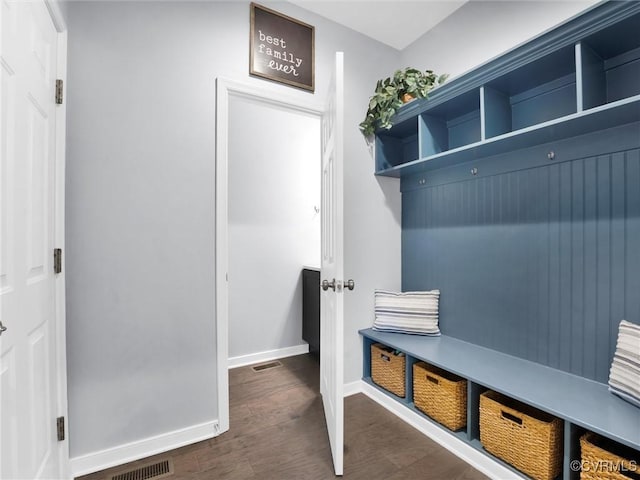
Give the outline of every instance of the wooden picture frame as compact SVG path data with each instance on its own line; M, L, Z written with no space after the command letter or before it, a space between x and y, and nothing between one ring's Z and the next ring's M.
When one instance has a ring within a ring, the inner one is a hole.
M315 27L282 14L252 2L250 6L250 75L263 78L313 92L315 87Z

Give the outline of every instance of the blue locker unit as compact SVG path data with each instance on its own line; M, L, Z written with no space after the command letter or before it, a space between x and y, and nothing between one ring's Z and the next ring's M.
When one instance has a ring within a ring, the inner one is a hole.
M640 452L640 410L608 393L606 384L616 343L618 325L622 318L640 324L640 33L640 2L605 2L433 91L428 99L417 100L401 108L390 131L378 131L376 137L376 175L400 177L402 196L402 290L440 289L440 339L363 330L363 379L370 384L370 344L379 341L407 353L407 382L411 379L410 365L423 360L468 379L468 427L454 435L480 449L478 418L479 395L491 388L564 419L564 479L579 478L569 463L580 456L579 436L589 429ZM399 401L418 413L409 397Z

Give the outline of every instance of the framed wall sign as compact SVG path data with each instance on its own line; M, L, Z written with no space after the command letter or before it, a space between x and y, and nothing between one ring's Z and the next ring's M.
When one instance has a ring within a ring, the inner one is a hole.
M310 91L314 91L315 64L314 60L315 50L315 27L251 2L250 47L250 74Z

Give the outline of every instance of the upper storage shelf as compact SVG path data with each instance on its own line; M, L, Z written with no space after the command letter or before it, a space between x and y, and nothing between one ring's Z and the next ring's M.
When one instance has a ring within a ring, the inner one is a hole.
M575 113L577 109L576 98L576 82L574 48L568 46L539 59L526 64L515 70L487 83L480 88L484 101L484 139L490 138Z
M428 100L417 100L401 108L390 130L379 130L376 135L376 174L397 177L448 166L463 162L629 123L640 122L640 2L608 2L595 7L582 15L434 90Z
M582 84L582 94L578 101L585 110L601 105L632 97L640 94L640 14L636 14L625 19L582 40L576 45L577 69L580 73Z

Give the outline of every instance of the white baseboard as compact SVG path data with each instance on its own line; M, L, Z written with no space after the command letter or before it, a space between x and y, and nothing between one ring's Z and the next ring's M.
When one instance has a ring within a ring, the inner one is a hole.
M218 420L200 424L122 445L76 457L70 459L72 478L92 473L171 450L200 441L212 438L218 435Z
M491 478L498 480L522 480L523 477L493 460L488 456L470 445L439 427L420 415L361 380L361 388L363 393L419 431L433 440L478 470Z
M362 386L364 382L361 381L363 380L357 380L357 381L344 384L343 391L344 397L346 397L357 394L362 392Z
M300 345L273 350L261 352L253 354L231 357L228 360L228 368L231 369L254 364L262 362L274 360L282 358L309 353L309 345L307 344Z

